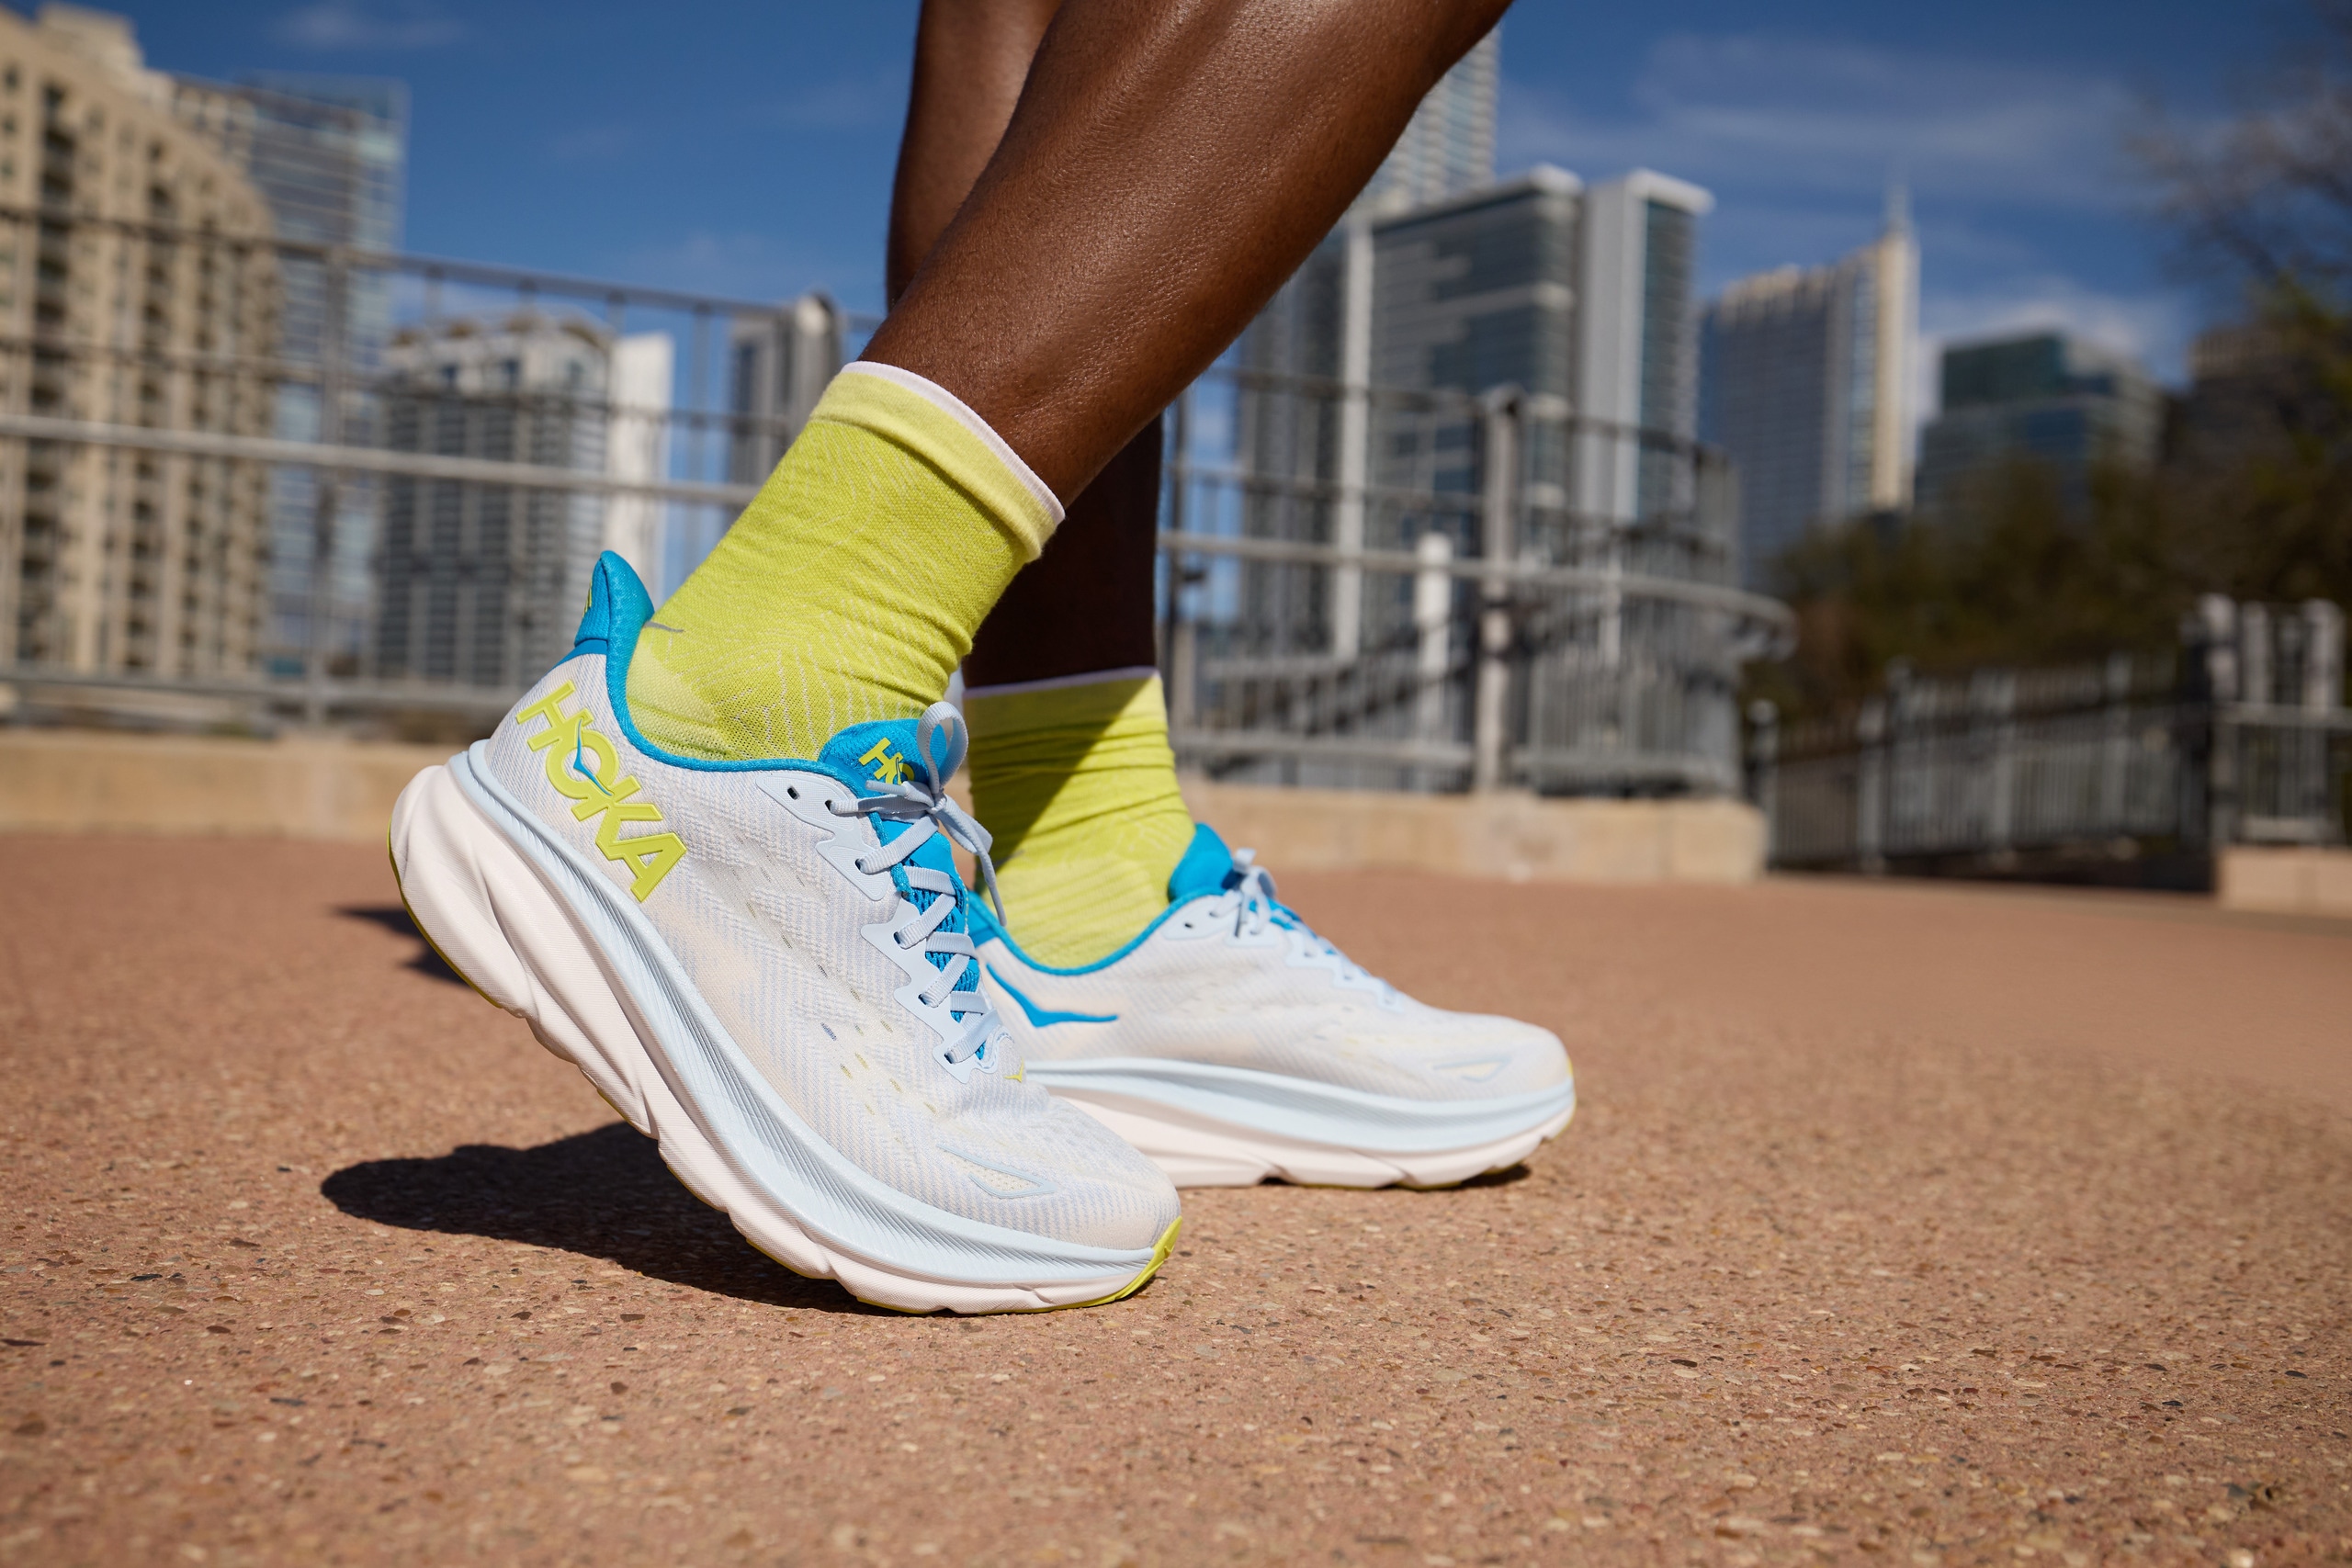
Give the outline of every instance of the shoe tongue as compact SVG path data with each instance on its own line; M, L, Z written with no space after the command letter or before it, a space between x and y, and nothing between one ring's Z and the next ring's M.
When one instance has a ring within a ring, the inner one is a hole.
M928 782L917 760L915 719L899 719L854 724L836 733L822 749L819 760L838 774L870 792L871 786L909 781Z
M861 723L838 731L824 746L818 760L830 770L858 786L864 794L876 793L876 785L910 781L929 784L916 756L918 720L900 719ZM911 854L910 862L953 875L958 874L951 842L944 833L934 833ZM887 844L909 829L909 823L878 817L873 819L879 840Z
M1196 825L1193 840L1170 877L1169 895L1171 904L1223 891L1234 869L1232 855L1220 837L1206 824Z

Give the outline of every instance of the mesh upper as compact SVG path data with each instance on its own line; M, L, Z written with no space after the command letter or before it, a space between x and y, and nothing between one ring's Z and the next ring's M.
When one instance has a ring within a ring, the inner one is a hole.
M525 707L571 681L562 711L585 710L639 787L629 798L659 806L662 822L627 825L623 837L666 829L683 838L688 851L639 907L751 1065L819 1135L871 1176L921 1201L964 1217L1071 1243L1119 1248L1148 1247L1178 1213L1175 1191L1149 1162L1089 1117L1007 1072L975 1071L961 1084L934 1056L940 1037L896 999L908 976L859 934L864 926L892 918L893 901L872 902L816 850L825 831L800 821L757 786L763 772L703 770L667 763L636 749L614 719L606 692L604 657L591 653L567 660L526 695ZM630 873L597 850L594 821L582 824L546 777L546 753L529 749L530 734L510 716L491 739L490 769L501 784L618 886L628 886ZM868 848L879 841L869 821L842 818L831 830ZM816 763L776 763L777 770L816 771Z
M1372 1093L1424 1100L1500 1097L1554 1088L1570 1076L1567 1054L1551 1031L1508 1018L1443 1010L1391 990L1341 984L1332 961L1316 959L1321 943L1289 917L1245 938L1230 897L1204 897L1187 902L1130 951L1097 967L1073 975L1039 970L998 938L982 948L998 982L989 987L1025 1055L1036 1061L1163 1057L1280 1074ZM1040 1010L1118 1018L1116 1024L1073 1021L1036 1027L1003 987L1007 980Z

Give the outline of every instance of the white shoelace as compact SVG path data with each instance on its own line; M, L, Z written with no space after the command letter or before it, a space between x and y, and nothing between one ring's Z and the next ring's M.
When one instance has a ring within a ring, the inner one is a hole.
M837 816L877 817L908 825L893 840L854 861L859 872L872 875L899 866L937 832L973 854L980 867L989 897L1001 923L1003 912L989 850L993 840L984 828L953 801L944 791L968 747L968 731L959 711L942 701L928 708L919 722L915 750L929 784L910 777L894 783L867 782L876 792L845 806L835 801L829 807ZM918 993L925 1007L944 1007L966 1029L946 1049L949 1060L959 1063L976 1055L987 1042L993 1010L977 983L979 958L968 934L941 929L968 894L956 875L907 863L903 873L909 888L935 896L920 918L893 937L900 947L949 959L937 966L939 977ZM956 988L968 974L975 982L969 988Z
M1353 961L1279 901L1272 874L1255 863L1255 851L1248 847L1232 851L1234 866L1241 880L1219 897L1226 902L1216 910L1220 919L1229 912L1235 919L1235 935L1246 941L1261 938L1271 925L1292 932L1298 945L1296 961L1331 968L1340 985L1376 990L1384 1000L1393 995L1394 987Z

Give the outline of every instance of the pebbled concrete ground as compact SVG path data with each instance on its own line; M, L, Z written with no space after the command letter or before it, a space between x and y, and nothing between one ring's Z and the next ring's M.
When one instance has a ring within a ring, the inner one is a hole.
M1286 878L1285 894L1358 956L1434 1002L1518 1011L1558 1029L1576 1050L1585 1105L1568 1133L1523 1168L1451 1193L1259 1190L1190 1194L1181 1254L1138 1299L1088 1312L960 1322L879 1314L766 1263L684 1193L575 1074L445 975L402 922L380 852L278 842L13 839L0 919L0 1043L12 1090L0 1114L0 1563L1324 1562L1428 1568L1489 1562L2278 1563L2352 1559L2352 927L2233 919L2168 899L1789 882L1729 891L1519 888L1369 875Z

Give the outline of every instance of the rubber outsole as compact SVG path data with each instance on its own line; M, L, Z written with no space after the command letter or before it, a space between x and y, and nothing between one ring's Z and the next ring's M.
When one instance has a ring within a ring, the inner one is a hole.
M475 795L490 788L461 757L423 772L401 792L388 835L388 848L403 905L429 945L479 996L524 1020L545 1048L580 1070L600 1096L637 1130L657 1139L665 1164L695 1197L725 1213L753 1247L797 1274L836 1280L860 1301L901 1312L978 1314L1049 1310L1098 1304L1127 1296L1146 1284L1169 1258L1182 1220L1172 1221L1144 1256L1073 1247L1053 1280L945 1279L892 1258L888 1245L855 1246L811 1227L724 1151L680 1069L646 1020L650 1001L633 995L571 903L490 817ZM896 1195L897 1219L921 1224L927 1213L943 1234L994 1232ZM467 770L473 794L460 785L453 769ZM1038 1239L1000 1232L1016 1244L1036 1245Z

